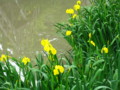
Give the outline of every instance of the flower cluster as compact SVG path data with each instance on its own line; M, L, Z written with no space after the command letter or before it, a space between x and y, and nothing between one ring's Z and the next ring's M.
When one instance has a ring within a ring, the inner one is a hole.
M73 5L73 9L71 8L66 10L66 13L69 14L73 14L72 17L72 18L76 18L77 16L78 15L74 13L74 10L78 11L80 8L81 1L79 0L78 0L74 6Z
M0 61L5 62L8 58L9 56L2 54L0 58Z
M25 66L29 61L30 63L30 59L28 57L24 57L22 60L22 61L24 64Z
M91 40L92 36L92 34L90 33L87 35L89 36L89 40L88 41L91 45L96 46L96 43L95 45L94 41ZM108 53L109 52L108 48L104 46L101 50L101 53Z
M59 75L59 74L64 72L64 67L59 65L56 65L54 70L53 71L54 75Z
M88 34L89 38L88 42L95 47L96 46L95 42L91 40L92 34L90 33Z
M44 39L46 40L41 40L41 44L44 48L45 51L54 55L56 55L57 51L56 50L51 44L48 39Z

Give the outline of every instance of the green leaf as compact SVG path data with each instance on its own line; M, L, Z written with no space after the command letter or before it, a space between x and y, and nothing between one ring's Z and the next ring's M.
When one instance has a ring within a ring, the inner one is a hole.
M43 72L41 72L45 79L48 80L49 79L47 74Z
M17 88L17 90L31 90L28 88ZM13 89L12 88L12 90L13 90Z
M75 85L70 89L72 90L76 90L76 85Z
M109 90L107 89L111 90L112 90L112 89L106 86L99 86L97 87L93 90L98 90L105 89Z
M9 90L9 88L4 87L0 87L0 90Z
M116 69L114 74L113 77L114 80L118 80L118 69Z
M92 78L90 82L91 86L92 85L96 78L96 77L100 75L102 71L102 69L98 69L95 74Z
M102 65L100 64L104 62L104 60L98 60L94 62L96 63L93 64L93 67L97 65Z

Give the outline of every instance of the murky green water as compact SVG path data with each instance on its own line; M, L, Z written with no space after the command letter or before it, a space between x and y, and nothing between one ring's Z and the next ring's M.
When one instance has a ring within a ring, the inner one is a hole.
M36 54L41 52L42 51L42 47L40 44L40 40L44 38L46 38L50 40L53 45L58 51L60 53L70 49L70 47L64 39L57 34L55 29L54 24L58 23L59 22L63 22L67 21L67 19L68 15L64 11L68 8L70 8L75 4L76 0L0 0L0 53L12 52L11 53L12 55L16 57L23 56L34 57ZM85 5L87 4L85 0L83 4Z

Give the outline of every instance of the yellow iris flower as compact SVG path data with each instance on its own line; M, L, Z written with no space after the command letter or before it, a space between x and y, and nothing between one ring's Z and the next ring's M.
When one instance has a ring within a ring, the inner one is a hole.
M66 12L68 14L74 14L74 10L70 8L71 9L67 9Z
M41 45L44 46L49 44L50 43L48 39L44 39L46 40L41 40Z
M0 62L1 61L3 62L7 60L8 56L3 54L2 54L0 58Z
M66 36L68 36L72 34L72 31L68 30L66 32Z
M107 47L103 47L101 50L101 53L108 53L109 51Z
M41 44L44 48L45 51L49 53L51 52L51 54L55 55L57 52L57 50L53 47L49 41L50 40L44 39L46 40L41 40Z
M96 46L94 42L92 41L89 42L94 46Z
M28 57L24 57L22 60L22 61L24 64L25 66L29 61L30 63L30 59Z
M64 71L64 67L59 65L56 65L54 71L53 69L54 75L59 75L59 73L63 73Z
M80 5L81 3L82 2L78 0L77 3L78 4Z
M58 69L54 69L53 71L54 75L59 75L59 73Z
M75 6L74 4L74 8L76 11L80 9L80 5L76 4Z

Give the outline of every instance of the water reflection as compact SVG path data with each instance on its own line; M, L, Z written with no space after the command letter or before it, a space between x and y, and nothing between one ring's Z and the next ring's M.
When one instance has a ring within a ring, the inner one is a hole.
M18 57L19 56L25 56L32 57L37 53L41 52L42 48L39 42L43 38L48 38L52 43L55 48L60 52L64 52L64 51L69 49L70 48L66 41L61 37L57 35L55 30L54 25L55 23L60 22L66 21L68 16L64 13L66 9L72 7L75 2L75 0L0 0L0 53L4 53L8 51L8 52L14 56Z

